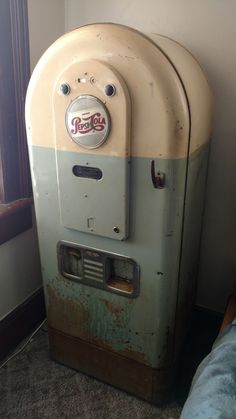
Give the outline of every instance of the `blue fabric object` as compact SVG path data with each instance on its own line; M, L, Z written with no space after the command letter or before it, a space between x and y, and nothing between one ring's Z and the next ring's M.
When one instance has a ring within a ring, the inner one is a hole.
M180 419L236 419L236 317L231 325L226 327L218 336L209 355L201 362L194 376L190 392L181 414Z

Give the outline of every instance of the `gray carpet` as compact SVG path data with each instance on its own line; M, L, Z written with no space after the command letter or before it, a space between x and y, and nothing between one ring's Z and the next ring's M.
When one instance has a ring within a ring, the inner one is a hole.
M128 394L71 369L65 367L49 360L47 333L41 329L22 352L10 361L0 371L0 419L78 419L124 419L128 418L135 419L174 419L179 418L181 409L174 401L162 408L151 405Z

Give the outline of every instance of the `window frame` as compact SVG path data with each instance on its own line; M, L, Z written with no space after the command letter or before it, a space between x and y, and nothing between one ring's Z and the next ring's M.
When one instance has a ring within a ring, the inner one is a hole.
M30 75L29 41L27 0L1 0L0 5L0 117L0 244L1 244L26 230L32 227L32 191L27 144L25 126L24 112L26 91Z

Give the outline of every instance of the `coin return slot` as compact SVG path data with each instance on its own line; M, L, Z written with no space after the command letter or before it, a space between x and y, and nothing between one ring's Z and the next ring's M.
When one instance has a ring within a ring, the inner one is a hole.
M134 275L135 277L134 268L134 264L130 261L119 259L108 259L109 263L109 276L107 282L108 287L110 288L130 294L134 292Z

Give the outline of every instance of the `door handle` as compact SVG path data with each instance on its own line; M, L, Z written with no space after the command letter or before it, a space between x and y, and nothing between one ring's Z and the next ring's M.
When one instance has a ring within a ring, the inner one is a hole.
M152 181L154 188L159 189L163 189L165 186L165 174L162 172L158 170L156 173L155 168L155 162L153 159L151 162L151 175Z

